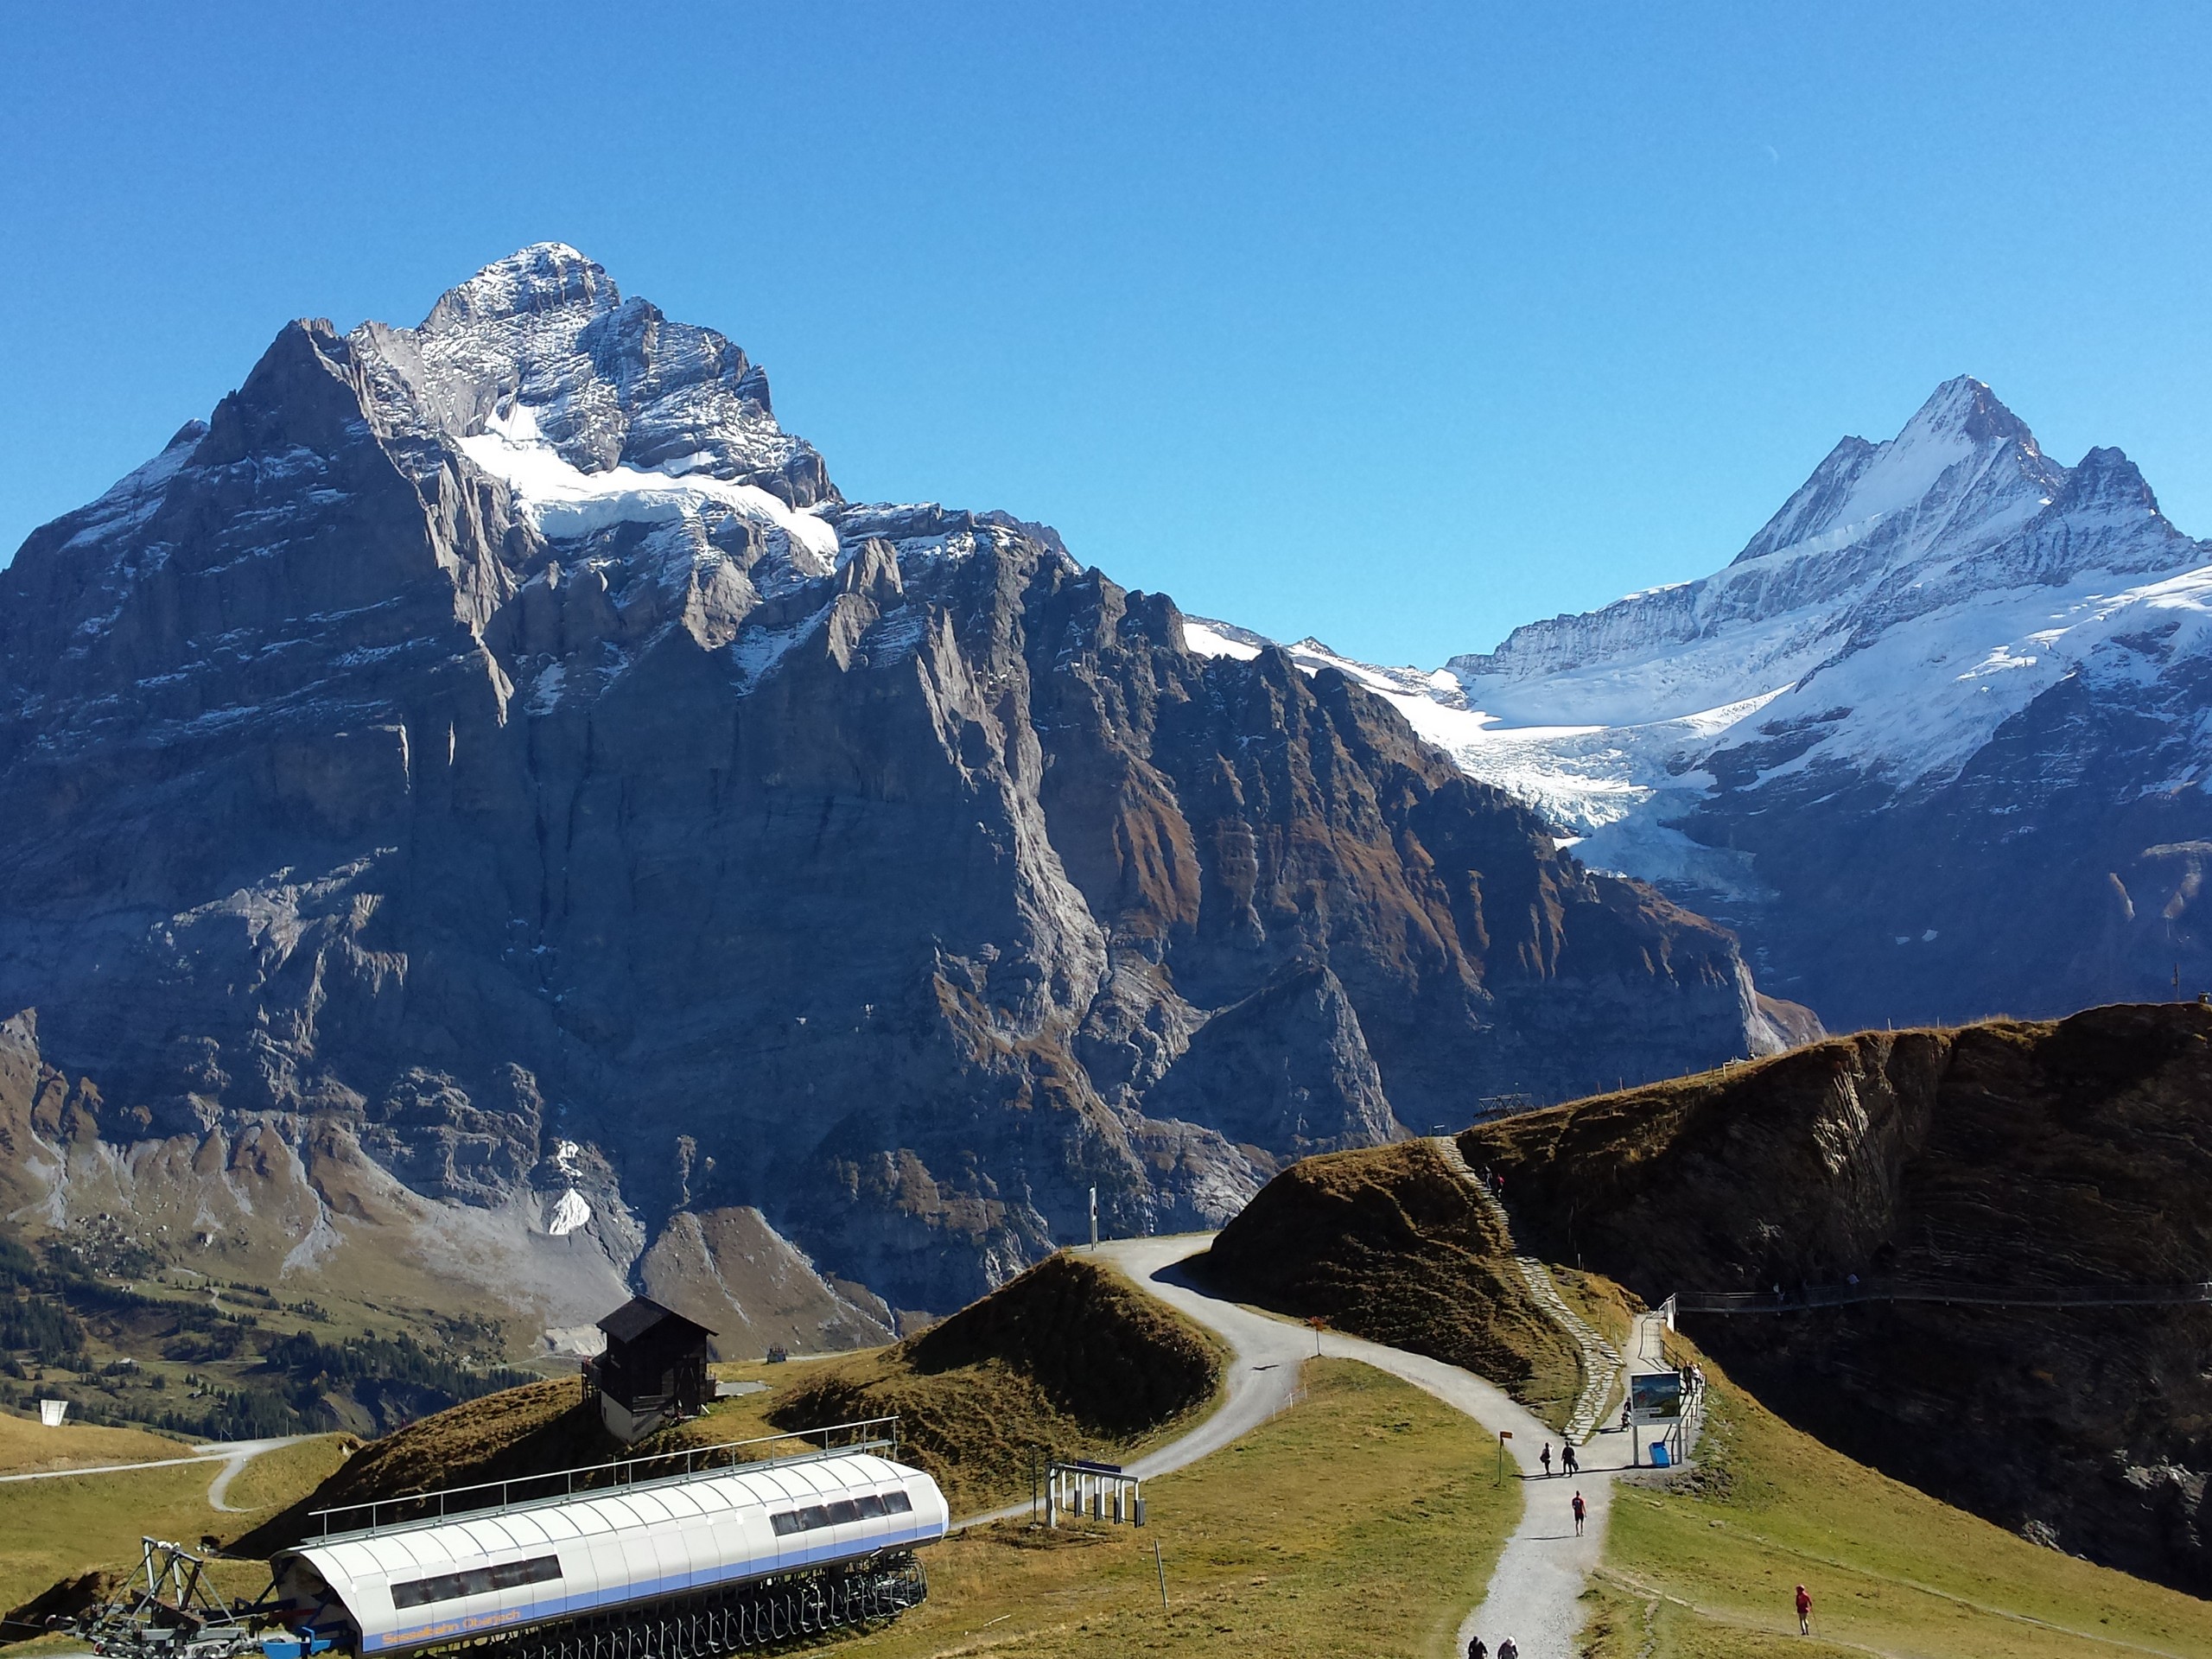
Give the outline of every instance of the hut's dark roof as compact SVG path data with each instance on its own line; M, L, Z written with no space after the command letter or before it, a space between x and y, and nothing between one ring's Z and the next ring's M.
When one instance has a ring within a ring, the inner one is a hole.
M652 1332L664 1338L680 1338L689 1332L705 1338L716 1333L650 1299L638 1296L596 1323L612 1343L630 1344Z

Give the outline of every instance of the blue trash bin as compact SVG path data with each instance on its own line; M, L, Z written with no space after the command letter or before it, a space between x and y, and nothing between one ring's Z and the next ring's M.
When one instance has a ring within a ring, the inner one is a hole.
M1651 1463L1654 1467L1663 1468L1670 1466L1672 1459L1668 1446L1662 1441L1654 1442L1650 1448Z

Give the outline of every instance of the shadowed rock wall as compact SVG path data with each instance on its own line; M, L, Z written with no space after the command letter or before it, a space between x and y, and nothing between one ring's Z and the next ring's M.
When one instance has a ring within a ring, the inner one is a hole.
M431 1202L560 1247L563 1283L620 1283L687 1216L653 1271L705 1287L717 1215L753 1210L823 1268L910 1310L960 1306L1084 1227L1090 1188L1116 1232L1217 1224L1287 1158L1384 1139L1493 1092L1560 1096L1713 1063L1772 1039L1731 937L1640 887L1585 871L1507 796L1468 779L1343 676L1192 654L1173 605L1079 568L1052 531L998 515L844 504L813 451L775 426L763 375L720 335L670 322L571 251L548 245L486 269L413 330L291 324L236 393L105 498L35 532L0 577L0 1008L35 1008L47 1060L90 1079L79 1121L131 1168L154 1155L219 1169L247 1135L297 1177L297 1226L253 1247L296 1274L346 1243L336 1218ZM67 1230L82 1199L25 1166L48 1226ZM564 1325L575 1299L516 1292Z
M1469 1159L1502 1170L1522 1241L1614 1275L1654 1302L1674 1291L1897 1284L2047 1292L2084 1287L2172 1287L2212 1280L2212 1008L2186 1004L2101 1007L2059 1021L1862 1033L1726 1071L1593 1099L1468 1131L1460 1141ZM2203 1305L2044 1308L1876 1301L1760 1316L1685 1313L1685 1327L1770 1404L1865 1462L2065 1550L2204 1594L2212 1588L2203 1496L2212 1462L2212 1308Z

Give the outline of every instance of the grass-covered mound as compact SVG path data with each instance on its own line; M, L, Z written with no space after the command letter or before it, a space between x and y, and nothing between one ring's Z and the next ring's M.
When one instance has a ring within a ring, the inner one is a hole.
M944 1483L957 1508L1026 1492L1033 1454L1040 1447L1066 1457L1125 1453L1201 1413L1216 1396L1224 1359L1211 1338L1111 1271L1064 1251L927 1332L889 1349L810 1366L804 1380L770 1414L778 1427L794 1429L892 1414L900 1416L907 1457Z
M233 1555L264 1555L296 1542L321 1523L309 1522L312 1512L633 1459L648 1459L689 1446L749 1439L773 1433L761 1420L763 1395L717 1403L707 1414L626 1445L604 1429L596 1405L585 1403L578 1379L565 1378L524 1385L464 1402L361 1446L343 1465L313 1491L230 1545ZM720 1367L753 1376L791 1376L798 1369L755 1365Z
M362 1446L317 1489L231 1544L230 1554L263 1556L298 1541L313 1529L311 1512L594 1462L622 1455L619 1443L605 1432L595 1410L584 1408L578 1379L550 1380L507 1389L450 1408Z
M1241 1300L1302 1318L1319 1315L1352 1334L1432 1356L1496 1381L1534 1408L1560 1421L1580 1386L1579 1358L1572 1344L1531 1300L1494 1217L1433 1145L1419 1141L1306 1159L1275 1177L1193 1265L1210 1284Z

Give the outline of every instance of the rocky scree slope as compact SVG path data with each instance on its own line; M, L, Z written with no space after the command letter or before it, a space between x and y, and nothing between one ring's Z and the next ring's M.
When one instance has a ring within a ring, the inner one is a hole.
M1079 567L1051 531L997 514L844 502L816 452L776 424L765 375L726 339L664 318L572 250L546 244L493 265L442 299L419 328L290 324L235 393L99 501L35 532L0 577L0 1007L35 1009L39 1065L81 1077L70 1128L29 1123L10 1166L25 1224L65 1230L91 1208L145 1216L166 1244L303 1283L359 1261L498 1296L557 1338L642 1282L743 1343L810 1320L817 1346L879 1338L892 1310L960 1306L1079 1228L1091 1186L1113 1231L1218 1224L1280 1164L1310 1151L1379 1142L1499 1091L1558 1096L1713 1063L1777 1041L1730 936L1635 883L1585 870L1524 806L1462 773L1351 678L1191 651L1176 607Z
M2096 1002L2164 995L2178 963L2189 989L2212 983L2212 946L2196 910L2212 835L2212 686L2205 647L2212 607L2212 547L2177 530L2125 454L2098 448L2069 467L2044 454L2029 429L1981 383L1962 377L1942 385L1891 440L1844 439L1730 564L1713 575L1519 628L1494 652L1459 657L1433 674L1348 664L1311 640L1293 651L1308 667L1337 666L1385 696L1472 772L1509 788L1572 836L1586 862L1637 875L1739 931L1765 988L1811 1007L1833 1027L2066 1012ZM1222 650L1253 649L1238 630L1217 630Z
M1520 1239L1556 1259L1582 1259L1655 1302L1673 1292L1862 1286L2035 1294L2200 1284L2212 1270L2212 1008L2183 1004L2105 1007L2054 1023L1992 1022L1960 1028L1863 1033L1747 1065L1574 1103L1466 1131L1459 1141L1469 1160L1501 1170ZM1771 1407L1863 1462L2063 1550L2202 1594L2212 1590L2205 1484L2212 1465L2212 1307L2202 1305L2039 1307L1874 1300L1771 1314L1683 1314L1685 1328Z

